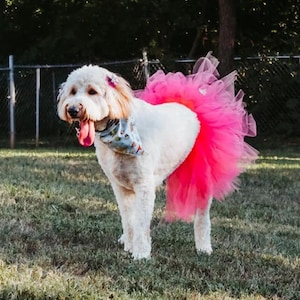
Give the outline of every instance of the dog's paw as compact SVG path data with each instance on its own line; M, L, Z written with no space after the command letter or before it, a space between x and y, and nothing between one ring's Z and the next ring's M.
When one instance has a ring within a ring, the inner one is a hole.
M199 255L203 253L210 255L211 254L213 250L212 251L212 247L209 243L208 245L203 245L199 247L196 248L196 250L198 254Z
M122 245L124 245L124 251L132 253L132 247L126 240L124 234L122 234L120 238L119 237L118 242Z
M118 243L123 244L125 243L124 239L124 235L123 233L119 239L118 238Z
M143 235L137 235L133 242L133 248L132 255L134 259L135 260L146 259L150 259L151 255L151 237L147 234Z
M140 260L144 259L148 260L152 257L151 256L149 252L145 253L132 253L132 256L134 260Z

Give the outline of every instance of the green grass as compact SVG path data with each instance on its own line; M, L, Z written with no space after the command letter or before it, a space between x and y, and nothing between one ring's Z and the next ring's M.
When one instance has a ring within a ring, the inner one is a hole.
M300 158L296 150L290 149L263 152L256 165L241 177L241 189L222 203L214 202L211 213L212 223L212 240L214 252L210 255L195 255L192 225L179 222L168 224L162 221L164 202L164 194L162 188L158 192L152 227L152 258L148 261L133 261L117 242L121 232L120 216L108 181L102 173L92 149L6 150L0 149L0 299L211 299L300 299L300 244L299 223L300 209Z

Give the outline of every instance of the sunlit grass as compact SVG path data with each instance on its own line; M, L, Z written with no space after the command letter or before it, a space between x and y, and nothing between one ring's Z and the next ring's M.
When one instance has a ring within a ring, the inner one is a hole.
M300 205L300 157L297 151L285 150L264 151L256 164L241 176L241 189L223 202L214 202L211 213L214 254L197 256L194 249L192 225L179 222L168 224L162 221L164 202L163 188L159 188L152 227L153 251L151 261L133 261L117 242L121 232L120 219L115 199L108 181L98 165L93 149L72 149L8 150L0 149L0 299L214 299L299 299L300 261L299 209Z

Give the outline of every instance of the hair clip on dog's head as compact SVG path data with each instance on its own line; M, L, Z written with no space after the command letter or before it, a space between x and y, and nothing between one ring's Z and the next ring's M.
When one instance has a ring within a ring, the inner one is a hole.
M107 79L108 84L112 87L115 88L118 83L118 79L116 75L114 74L110 75L112 76L107 76L106 81Z

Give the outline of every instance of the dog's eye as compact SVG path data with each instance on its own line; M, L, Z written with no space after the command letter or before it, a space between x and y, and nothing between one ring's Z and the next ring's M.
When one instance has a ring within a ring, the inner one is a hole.
M88 89L88 94L90 95L94 95L98 94L96 90L92 88Z
M73 87L70 92L71 95L76 95L77 91L76 88Z

